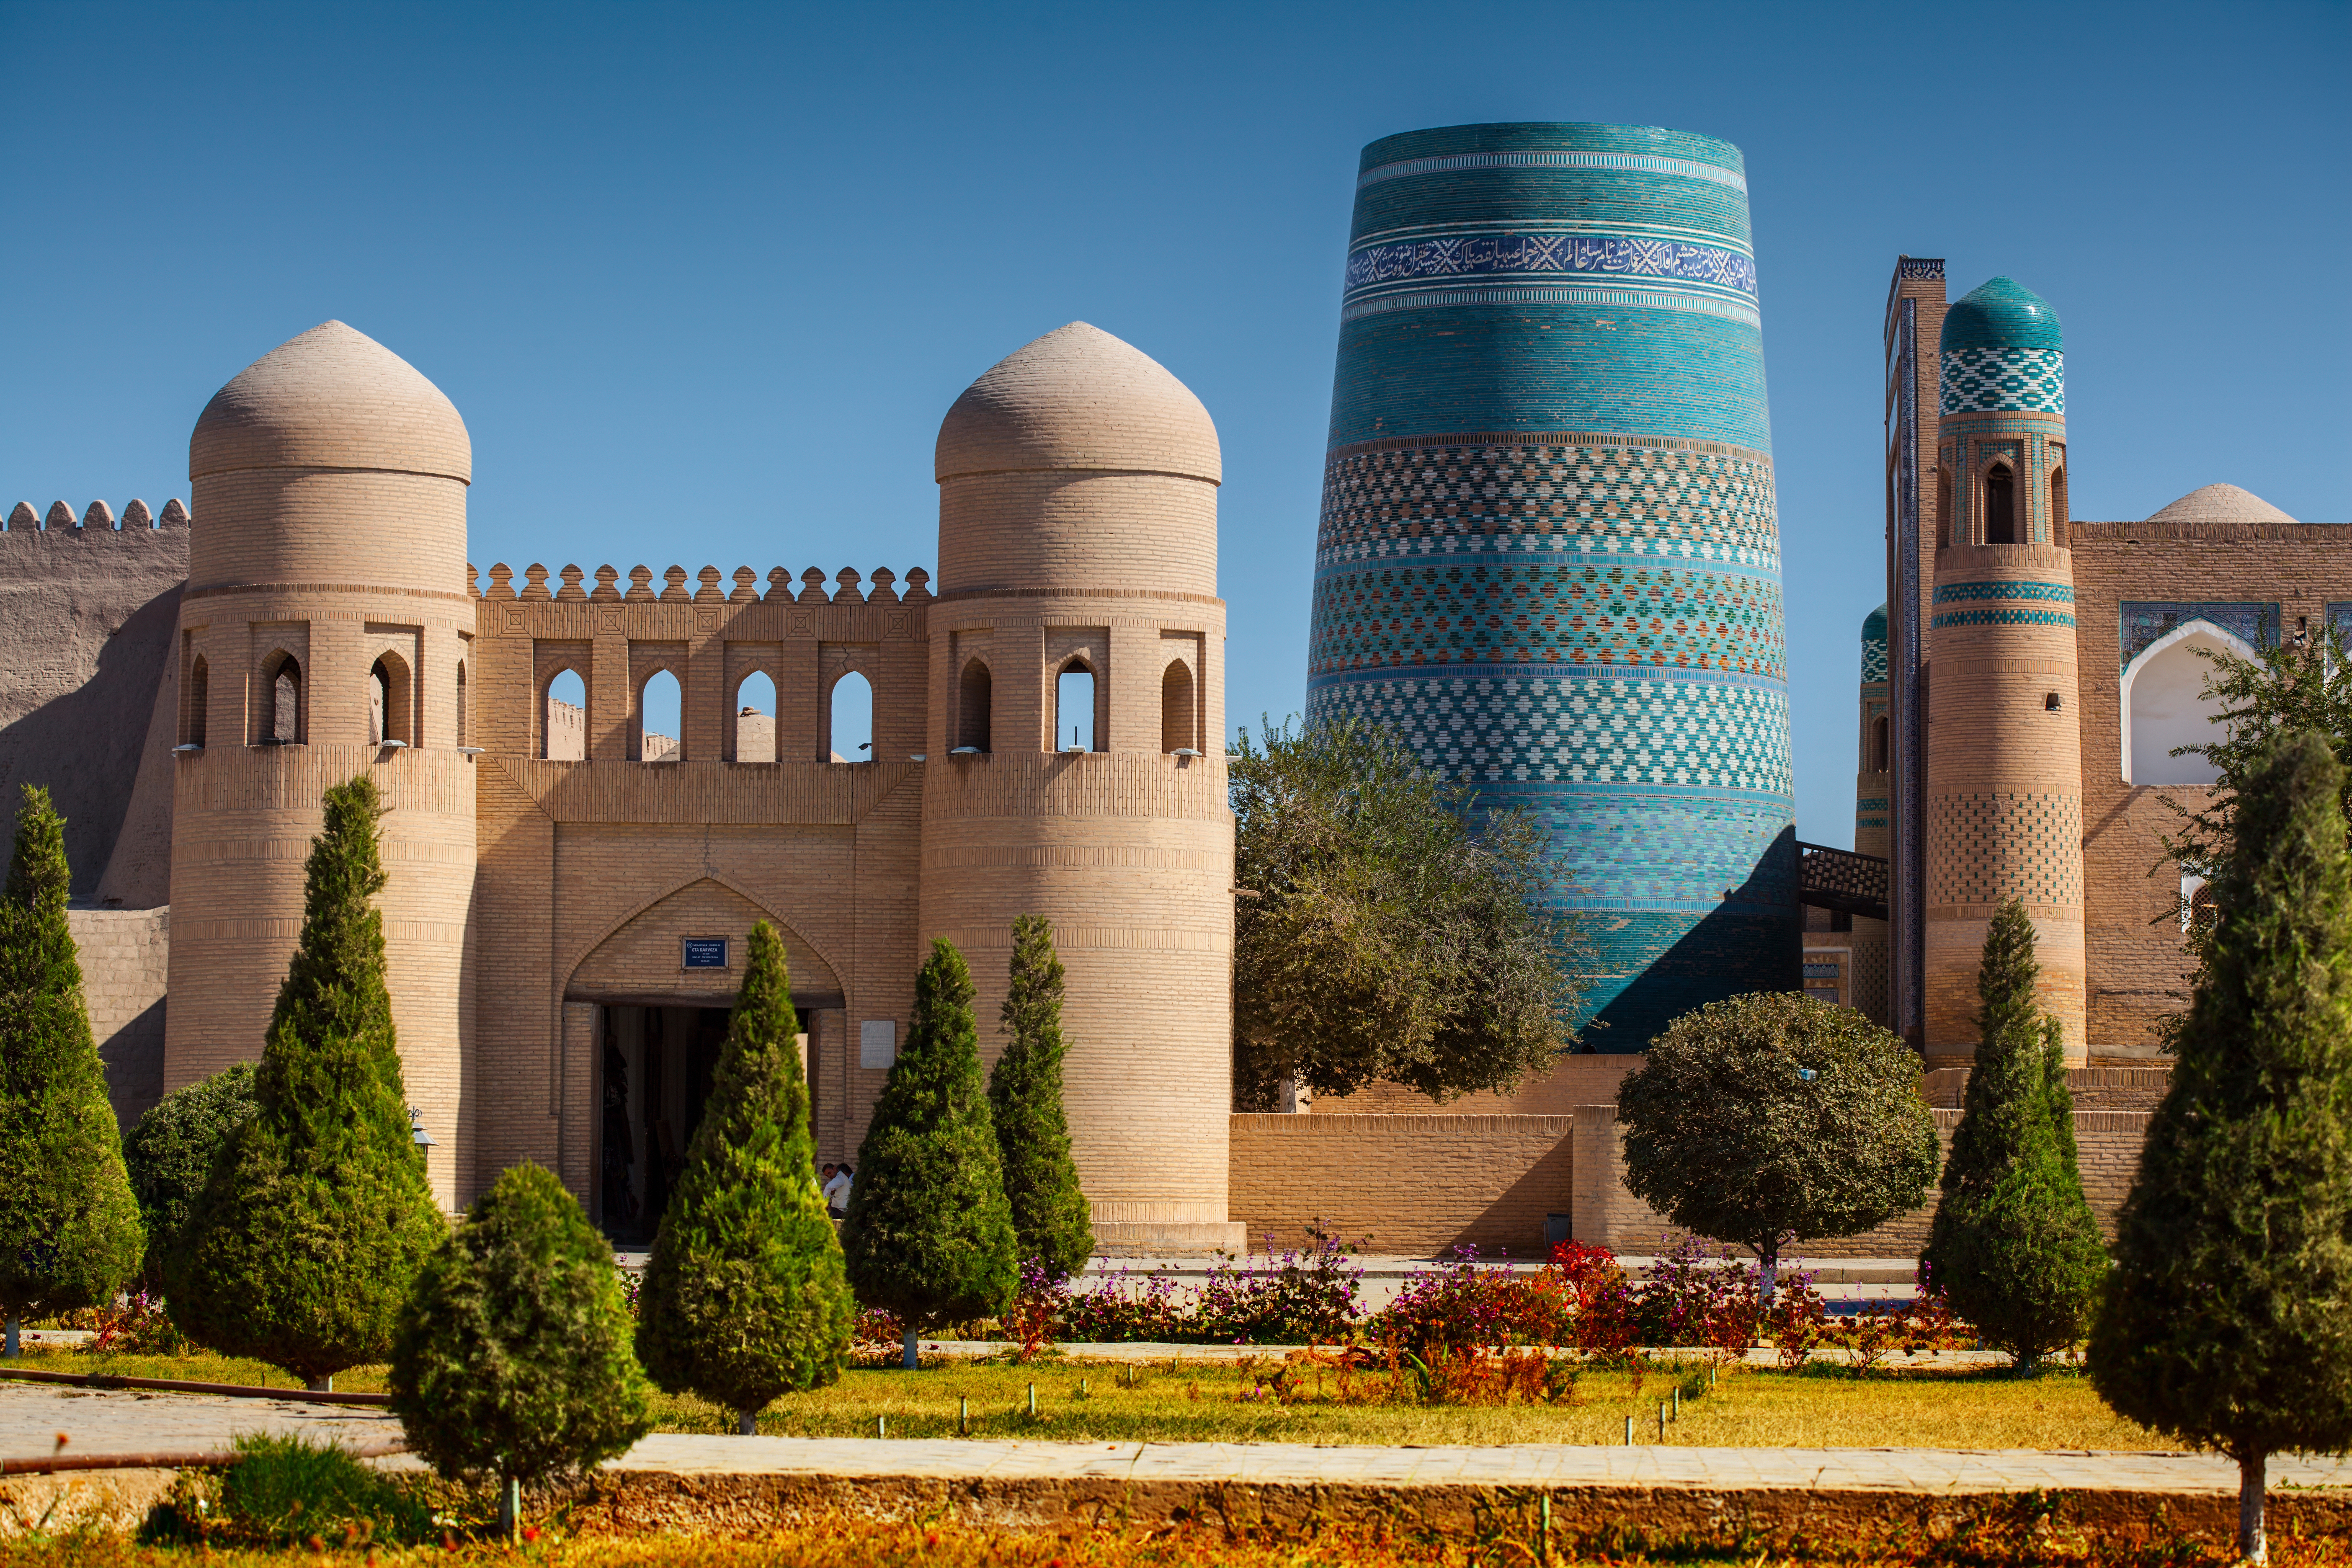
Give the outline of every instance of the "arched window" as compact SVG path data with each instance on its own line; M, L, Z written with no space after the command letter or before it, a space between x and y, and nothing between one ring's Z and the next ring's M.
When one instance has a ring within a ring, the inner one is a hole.
M466 667L461 660L456 668L455 720L456 744L461 748L470 745L470 733Z
M2017 542L2013 475L2007 464L1995 464L1987 473L1985 480L1986 511L1984 542L1992 544L2010 544Z
M647 763L676 762L682 758L682 692L677 677L667 669L658 669L647 677L639 689L637 720L637 760Z
M968 661L960 676L955 747L985 753L992 750L992 679L988 664L976 658Z
M289 654L278 652L265 662L263 685L265 707L259 744L299 744L304 733L304 712L301 673L299 662Z
M1169 752L1185 750L1198 751L1194 698L1194 681L1189 666L1181 659L1170 663L1162 677L1162 728L1161 751Z
M1055 750L1092 752L1097 749L1096 732L1096 676L1084 660L1073 659L1059 673L1056 685L1056 726Z
M1952 489L1951 475L1948 468L1939 467L1937 475L1936 504L1937 508L1936 540L1937 548L1942 548L1950 544L1952 534Z
M777 762L777 700L773 679L764 672L754 671L740 681L736 695L734 762L765 763Z
M389 742L415 744L411 723L412 692L406 664L395 655L386 654L377 659L370 673L371 742L379 744Z
M836 763L861 763L875 760L873 746L873 692L866 676L853 670L845 672L835 680L831 695L829 720L829 759Z
M197 656L191 667L187 697L187 718L184 739L187 743L201 747L205 744L208 701L208 668L205 657Z
M1874 773L1884 773L1889 771L1890 754L1890 722L1887 715L1882 714L1873 718L1868 725L1867 771Z
M2053 469L2050 480L2052 529L2052 543L2063 548L2069 545L2068 532L2070 520L2066 471L2063 465Z
M2216 667L2204 653L2230 652L2242 658L2255 657L2249 645L2205 622L2194 620L2149 646L2127 666L2123 678L2125 782L2136 785L2210 785L2219 781L2216 766L2202 755L2170 755L2175 747L2207 743L2221 737L2215 727L2221 704L2203 695L2205 684Z
M545 689L542 722L542 755L550 760L583 761L586 754L586 693L583 679L577 671L566 669L552 677Z

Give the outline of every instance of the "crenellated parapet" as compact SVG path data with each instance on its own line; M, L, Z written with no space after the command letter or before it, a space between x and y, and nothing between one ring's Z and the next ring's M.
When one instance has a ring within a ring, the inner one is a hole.
M144 500L134 499L128 502L119 520L106 500L94 500L78 519L69 504L61 500L54 501L45 513L37 512L29 502L19 500L7 513L4 531L11 535L35 533L57 536L59 540L98 537L101 535L129 535L134 539L143 533L187 530L193 521L184 504L175 497L166 502L160 516L152 512Z
M553 575L540 563L525 568L520 587L510 566L492 565L487 589L475 587L477 684L472 696L477 743L499 755L581 763L829 763L836 754L831 726L835 687L852 675L870 683L873 703L872 751L848 761L901 762L924 752L928 571L842 570L831 581L813 566L795 580L781 566L761 579L750 566L735 568L730 586L717 567L667 568L657 589L649 567L617 568L563 565ZM665 672L679 681L682 735L650 735L645 726L646 684ZM586 712L575 719L553 689L567 673L579 677ZM764 691L752 698L743 689L757 675L773 684L773 713Z
M765 573L766 590L761 591L761 575L747 565L735 568L729 586L722 587L721 569L707 564L695 574L696 586L689 590L686 568L674 564L664 570L662 588L654 588L652 569L642 564L628 569L629 587L620 588L621 571L607 563L588 573L575 563L556 570L557 587L548 586L549 568L535 563L524 569L524 587L516 589L511 567L501 562L489 568L489 588L479 588L472 563L466 568L470 592L478 598L527 602L588 603L809 604L919 602L929 598L928 572L919 566L908 571L904 594L894 587L899 576L888 567L877 567L868 579L853 568L843 568L834 576L835 591L827 592L825 573L813 565L800 573L797 592L792 574L779 566ZM857 586L868 581L872 586L862 594ZM583 586L591 574L595 586Z

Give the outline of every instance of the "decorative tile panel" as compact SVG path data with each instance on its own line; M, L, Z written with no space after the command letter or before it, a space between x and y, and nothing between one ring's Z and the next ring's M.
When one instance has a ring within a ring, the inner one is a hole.
M2125 668L2147 647L2189 622L2205 620L2258 648L2277 647L2281 622L2281 605L2275 602L2126 602L2118 604L2120 668Z
M1946 796L1930 801L1931 839L1940 849L1928 867L1929 905L1996 905L2015 898L2029 903L2079 905L2083 902L2082 804L2075 795L2016 792L1990 792Z
M1942 415L2014 411L2063 415L2064 411L2063 351L2041 349L1976 347L1951 351L1942 354L1939 403Z

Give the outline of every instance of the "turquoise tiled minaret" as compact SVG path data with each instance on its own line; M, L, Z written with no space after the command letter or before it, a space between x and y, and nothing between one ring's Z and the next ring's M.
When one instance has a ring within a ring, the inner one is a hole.
M1742 154L1727 142L1664 129L1570 122L1459 126L1386 137L1362 153L1346 276L1318 552L1309 660L1309 718L1349 710L1393 726L1434 768L1480 784L1482 804L1529 807L1552 834L1553 902L1581 917L1602 958L1586 1042L1601 1051L1637 1050L1678 1013L1725 994L1799 985L1799 933L1781 588L1758 294Z

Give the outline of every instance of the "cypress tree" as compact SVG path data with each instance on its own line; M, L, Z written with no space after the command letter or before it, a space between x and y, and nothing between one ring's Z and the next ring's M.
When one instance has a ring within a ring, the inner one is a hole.
M429 1192L422 1153L413 1141L385 974L381 916L370 900L385 883L375 832L382 807L373 779L364 774L324 792L324 831L313 840L307 865L304 923L266 1037L255 1082L257 1114L237 1129L191 1210L165 1273L168 1309L177 1328L203 1345L269 1362L324 1389L338 1370L385 1359L398 1312L424 1261L448 1229Z
M1073 1161L1063 1090L1062 1065L1067 1046L1060 1027L1066 973L1052 942L1051 922L1040 915L1016 916L1008 994L1000 1016L1008 1043L988 1076L988 1096L1020 1260L1038 1262L1055 1279L1066 1279L1082 1268L1092 1248L1089 1209Z
M651 1427L646 1378L630 1346L635 1325L621 1289L611 1248L554 1173L529 1162L505 1171L426 1262L400 1313L390 1367L391 1406L413 1447L446 1479L501 1481L501 1527L512 1531L521 1487L583 1470L624 1452Z
M109 1301L138 1268L145 1239L121 1155L120 1135L85 1007L77 948L66 918L69 878L61 818L44 788L25 785L0 910L0 1314L5 1314L5 1355L17 1355L20 1320L33 1309L68 1310Z
M839 1242L816 1182L810 1103L798 1054L785 951L776 930L762 921L751 931L746 971L708 1102L657 1230L639 1300L638 1353L658 1385L672 1393L693 1391L737 1414L740 1433L753 1433L758 1411L782 1394L833 1383L849 1351L855 1315Z
M2080 1183L2060 1036L2034 996L2035 938L2022 902L2012 899L1996 914L1988 934L1979 972L1979 1041L1921 1264L1989 1345L2010 1353L2019 1371L2032 1371L2044 1355L2082 1337L2107 1263L2102 1238Z
M2345 775L2325 736L2307 731L2275 740L2247 772L2234 804L2234 847L2213 883L2219 914L2176 1048L2170 1087L2152 1117L2135 1184L2120 1215L2116 1262L2090 1341L2094 1386L2120 1415L2236 1458L2241 1469L2240 1551L2262 1562L2266 1458L2279 1451L2341 1452L2352 1444L2352 877L2339 799Z
M126 1165L147 1233L147 1248L141 1277L151 1290L162 1291L165 1261L176 1247L181 1228L234 1131L256 1112L253 1064L241 1062L166 1095L142 1117L125 1144Z
M919 1330L1000 1313L1011 1303L1017 1286L1016 1243L980 1066L971 982L962 955L944 939L937 939L919 975L908 1037L891 1070L861 1146L844 1232L850 1280L862 1305L891 1311L904 1322L904 1365L913 1371Z

